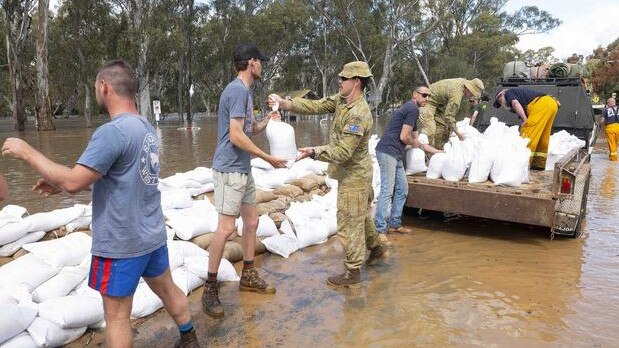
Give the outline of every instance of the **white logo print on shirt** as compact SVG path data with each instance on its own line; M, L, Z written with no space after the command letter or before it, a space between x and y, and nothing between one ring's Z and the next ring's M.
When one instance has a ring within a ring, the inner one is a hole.
M141 150L140 162L139 166L140 170L140 175L144 183L148 185L157 185L159 177L159 151L157 138L153 133L149 133L145 136Z

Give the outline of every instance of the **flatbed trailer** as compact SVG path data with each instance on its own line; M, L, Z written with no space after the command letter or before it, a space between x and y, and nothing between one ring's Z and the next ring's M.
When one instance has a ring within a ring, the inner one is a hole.
M516 187L499 186L489 181L482 183L470 183L465 179L459 182L451 182L441 179L429 179L422 175L408 176L409 193L406 203L407 207L425 209L546 227L550 228L552 237L556 234L577 238L581 233L585 214L591 173L590 156L597 137L597 127L589 99L579 79L548 80L537 80L499 81L494 94L504 88L521 85L526 85L545 92L558 98L562 104L553 126L553 132L564 129L584 140L586 144L584 148L571 151L555 163L554 171L545 171L531 170L529 174L529 183ZM485 129L493 116L508 124L515 124L515 116L503 110L492 110L483 117L480 128Z

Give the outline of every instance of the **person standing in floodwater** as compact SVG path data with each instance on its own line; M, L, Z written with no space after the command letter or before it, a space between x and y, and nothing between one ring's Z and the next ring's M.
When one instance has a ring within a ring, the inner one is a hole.
M328 278L327 283L334 286L355 287L360 285L360 269L364 261L366 248L370 250L368 264L385 255L387 247L381 243L369 210L373 198L372 179L372 162L367 148L373 123L371 112L364 95L364 91L372 74L366 62L356 61L345 65L339 75L339 93L319 100L297 98L286 100L274 94L269 99L270 104L279 103L282 109L304 114L319 114L334 113L333 124L330 131L329 144L321 146L300 148L297 160L309 157L313 159L329 162L328 175L338 181L337 204L337 225L338 235L346 253L344 273Z
M169 265L166 234L159 190L159 140L153 127L144 116L139 115L135 102L137 91L137 81L132 68L123 60L113 60L104 64L98 73L95 82L96 103L109 114L111 121L96 129L85 150L73 168L55 163L20 139L8 138L2 147L2 155L24 160L41 175L33 190L44 195L56 194L63 191L75 193L92 188L93 232L91 265L88 285L102 295L106 330L106 346L111 347L131 347L133 338L130 317L134 294L141 277L160 299L178 327L181 338L178 347L199 347L188 307L188 300L184 293L173 283Z
M261 78L262 62L269 60L253 43L239 44L234 50L233 59L237 78L228 84L220 97L218 112L218 140L213 160L215 206L218 213L218 226L209 249L209 258L208 273L202 297L203 311L214 318L224 317L224 311L218 296L217 274L227 238L235 231L235 220L240 215L243 221L242 245L243 253L243 268L239 285L240 290L273 295L277 290L261 278L254 266L254 257L258 216L255 200L255 185L251 172L250 155L260 157L276 168L285 168L286 160L271 156L260 149L249 139L252 135L262 132L266 127L271 117L279 117L278 112L273 112L261 121L254 120L252 94L250 88L253 82Z

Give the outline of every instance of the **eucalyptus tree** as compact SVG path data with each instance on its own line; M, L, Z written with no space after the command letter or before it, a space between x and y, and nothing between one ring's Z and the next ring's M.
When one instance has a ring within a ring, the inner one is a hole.
M26 82L24 79L25 69L24 63L33 62L26 55L26 49L29 42L28 37L30 33L30 26L32 18L32 13L36 4L36 0L2 0L3 17L6 28L6 52L12 97L12 103L11 107L14 124L15 129L21 131L25 130L25 124L27 119L25 109L24 91Z
M49 4L49 0L38 0L36 41L36 62L37 80L36 103L36 129L40 131L56 130L51 113L51 105L49 95L48 49L48 28Z

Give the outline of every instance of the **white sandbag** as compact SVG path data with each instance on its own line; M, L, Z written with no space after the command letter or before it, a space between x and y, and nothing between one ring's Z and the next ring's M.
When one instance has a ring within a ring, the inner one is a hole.
M162 308L163 308L163 303L161 299L151 290L145 282L140 282L134 294L133 299L131 315L131 318L135 319L144 317L149 315Z
M60 238L47 241L26 244L21 247L26 250L55 267L74 266L80 264L86 255L90 253L92 242L92 238L88 235L82 232L75 232Z
M270 155L283 159L293 161L296 159L297 151L294 128L290 125L284 122L271 120L267 125L266 130L266 135L269 143L270 151Z
M15 304L18 302L12 294L12 291L8 290L4 288L0 287L0 304Z
M261 158L257 157L252 159L251 159L250 163L252 167L261 169L266 170L271 170L275 169L270 163Z
M17 222L23 220L23 216L25 215L27 211L25 208L15 205L8 205L0 210L0 232L3 231L2 227L7 224Z
M53 299L65 296L80 284L87 276L89 271L89 267L79 266L69 266L61 269L59 273L42 284L35 289L32 294L34 302L41 303Z
M195 200L192 207L184 209L170 209L163 211L167 219L166 223L173 228L177 236L183 240L188 240L192 238L206 233L210 233L215 231L217 227L218 215L213 205L207 200Z
M42 231L37 232L32 232L28 233L23 237L11 243L3 245L0 249L0 257L9 257L16 253L24 244L31 243L38 241L45 236L46 232Z
M554 170L554 164L573 149L579 149L585 146L586 142L580 139L564 130L551 134L549 142L548 151L545 170Z
M194 169L184 173L185 177L191 180L198 182L203 185L213 182L213 174L212 169L204 167L197 167Z
M31 292L44 282L51 278L59 272L60 268L53 266L34 255L35 254L30 253L8 263L0 267L0 287L7 289L13 289L20 286L20 284L25 285L29 292Z
M446 158L442 168L441 175L445 180L454 182L458 182L463 178L465 173L467 169L467 165L462 146L461 142L460 140L450 141L451 147L447 153L446 151Z
M255 183L257 187L269 189L273 189L282 186L288 182L297 178L296 173L287 168L279 168L254 176Z
M280 227L281 230L284 234L272 236L261 241L265 245L266 249L272 253L277 254L287 259L292 253L296 252L299 248L298 241L290 224L287 220L284 220Z
M427 171L427 167L425 161L425 152L418 148L411 148L406 151L406 167L405 169L406 175L411 175Z
M195 197L202 194L215 191L214 190L214 183L209 183L203 184L198 188L190 188L189 191L192 197Z
M202 186L201 182L194 180L184 173L177 173L169 177L160 180L158 186L161 192L162 191L173 189L185 189L198 188Z
M177 240L173 240L168 242L168 249L174 249L178 250L181 254L183 259L190 257L201 257L205 258L209 256L209 252L201 248L197 245L191 242Z
M313 218L305 221L301 224L297 224L293 225L297 238L299 250L309 246L314 245L321 244L327 241L329 234L329 228L321 219L317 219Z
M193 206L193 201L192 196L190 191L186 189L172 189L172 190L161 191L161 203L162 209L181 209L188 208Z
M48 300L39 304L39 317L49 321L63 329L71 329L80 328L98 323L104 319L104 312L102 299L88 296L72 295Z
M430 159L427 172L426 171L426 178L437 179L441 178L441 173L445 162L447 159L446 153L438 153L433 155Z
M17 219L11 218L11 222L6 222L0 229L0 245L5 245L11 243L20 239L24 237L28 232L32 231L31 225L28 221L21 219ZM5 221L9 221L6 218Z
M0 343L0 348L38 348L38 347L32 338L27 331L24 331L19 334L3 343Z
M175 230L167 225L164 227L166 228L166 232L167 240L172 240L174 238L175 234Z
M260 215L256 233L256 237L263 238L268 237L279 234L278 230L273 220L266 214ZM243 222L241 217L237 218L235 223L236 225L237 234L242 237Z
M195 256L191 257L186 257L184 265L186 269L194 274L200 278L206 281L208 274L208 257L198 257ZM240 279L233 265L226 259L222 258L218 269L217 280L221 282L228 281L239 281Z
M497 185L517 187L521 185L523 176L522 165L522 156L515 147L515 144L504 144L497 153L497 156L492 167L490 175L491 180Z
M473 158L471 162L470 170L468 176L468 181L472 183L480 183L488 180L496 155L497 145L492 141L484 137L482 137L478 142L473 154Z
M0 344L12 338L28 328L37 316L37 306L20 304L0 304Z
M46 212L33 214L24 218L24 220L30 223L30 232L37 231L50 231L65 225L83 215L84 211L84 205L76 205L72 207L54 210L50 212Z
M72 221L65 225L65 227L68 233L71 233L76 231L80 229L85 229L89 227L92 221L92 216L80 216Z
M49 321L40 317L37 317L28 328L27 330L34 342L40 347L58 347L69 343L81 337L88 327L72 329L63 329Z
M375 158L376 156L376 151L375 149L380 139L377 134L372 134L368 142L368 150L371 157Z
M204 284L201 278L200 278L192 272L188 271L185 267L181 267L176 269L172 272L172 276L174 284L178 286L185 295L187 295L192 291L197 288Z

